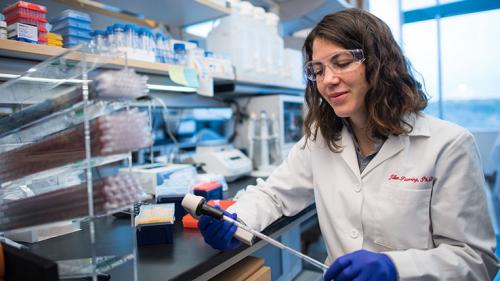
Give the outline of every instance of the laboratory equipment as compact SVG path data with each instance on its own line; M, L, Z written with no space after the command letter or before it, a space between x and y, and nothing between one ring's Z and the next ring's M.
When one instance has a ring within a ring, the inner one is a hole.
M195 196L196 195L201 196L207 199L207 200L218 199L223 199L223 189L221 184L217 181L211 181L213 182L202 183L196 184L193 188Z
M141 184L145 192L156 195L157 201L164 197L177 195L181 196L192 191L196 175L196 172L193 166L184 164L169 164L155 163L153 164L149 164L137 166L133 166L131 170L128 168L124 168L120 169L120 173L127 173L131 172Z
M182 219L182 223L184 228L198 229L198 220L194 218L191 214L186 214ZM218 206L223 210L225 210L235 203L235 201L230 199L226 199L228 200L208 200L208 204L211 206Z
M44 138L37 143L30 143L11 150L0 153L0 161L4 163L2 171L0 173L0 181L4 182L17 179L32 174L74 163L85 158L84 123L54 134ZM101 116L91 122L90 129L95 136L91 140L92 156L101 156L125 153L141 148L150 146L152 143L151 133L148 124L148 117L145 112L141 113L136 111L126 111L106 116Z
M249 151L249 156L252 160L253 166L256 170L252 171L252 176L257 177L268 177L272 172L282 161L281 152L279 145L278 124L276 118L273 116L268 117L267 112L264 110L260 112L258 118L254 112L251 115L249 127L249 140L250 144Z
M173 235L174 229L173 225L174 221L174 211L175 207L174 204L155 204L151 205L142 205L138 214L135 219L137 242L138 246L165 244L173 244Z
M278 124L276 131L279 135L279 146L281 149L281 155L284 160L293 145L300 140L303 135L303 127L302 129L305 108L303 96L281 95L268 95L264 96L257 96L250 99L238 99L239 107L249 113L258 113L265 110L269 116L275 116ZM243 123L236 127L237 133L233 144L240 149L250 150L250 139L248 135L250 120L245 120Z
M181 43L175 43L173 49L174 47L174 60L175 64L186 65L187 63L187 55L186 48L185 44Z
M157 32L155 36L155 51L156 61L162 63L167 63L167 38L163 33L159 32Z
M3 9L3 12L5 16L5 21L7 26L8 35L3 37L0 31L0 38L7 38L19 41L38 44L47 44L47 29L45 28L46 22L46 16L47 10L45 6L43 6L23 1L19 1Z
M68 9L63 11L51 20L53 26L51 31L63 35L63 43L65 48L72 47L79 44L84 43L90 42L91 37L89 32L92 32L91 25L91 18L89 14L78 11Z
M219 25L210 31L207 37L206 42L207 49L214 52L228 57L234 65L238 75L249 72L255 72L254 58L253 54L256 44L260 41L256 39L257 33L252 15L253 11L253 5L247 1L238 2L240 1L229 1L231 10L230 15L221 19Z
M191 214L193 217L198 218L202 215L209 215L214 217L218 219L225 218L224 211L213 207L206 203L207 201L205 198L191 194L187 194L182 201L182 205L190 215ZM235 238L248 245L252 245L254 236L251 232L237 225L238 227L234 236ZM233 222L232 218L229 222Z
M206 172L211 173L219 174L223 175L228 182L233 181L242 176L249 174L252 170L252 164L249 158L246 156L239 150L228 144L224 144L220 145L198 145L196 148L196 152L192 159L197 163L203 165L203 168Z
M17 200L4 202L0 207L0 213L2 213L0 220L0 230L12 229L38 225L48 223L62 221L78 217L88 216L87 201L88 196L86 187L88 183L84 182L62 189L60 189ZM107 214L115 210L126 207L134 202L144 200L148 198L143 192L138 182L131 175L120 175L113 177L108 177L93 181L94 190L93 195L94 209L96 214Z
M223 210L218 209L206 204L206 200L202 197L196 196L188 193L183 199L182 206L192 215L198 217L202 215L208 215L214 218L221 220L221 219L234 224L238 227L234 237L243 242L248 241L248 240L242 238L242 232L247 236L255 236L281 249L285 250L307 262L323 271L327 271L328 266L316 260L293 249L275 240L270 237L252 229L241 222L233 219L225 215Z

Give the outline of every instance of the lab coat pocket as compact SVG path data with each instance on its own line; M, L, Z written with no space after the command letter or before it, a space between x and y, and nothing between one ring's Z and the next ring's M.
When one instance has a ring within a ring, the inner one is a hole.
M377 209L374 215L376 220L376 226L375 243L388 248L398 250L403 250L411 248L420 249L427 249L430 230L430 220L429 213L431 193L432 189L430 188L411 189L404 185L388 185L382 187L378 195Z

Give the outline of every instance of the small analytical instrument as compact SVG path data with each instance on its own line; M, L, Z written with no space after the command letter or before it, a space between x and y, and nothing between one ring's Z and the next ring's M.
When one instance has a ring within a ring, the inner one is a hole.
M229 182L233 181L242 176L249 174L252 170L252 164L250 159L239 150L228 144L222 145L198 145L196 149L196 153L193 157L194 161L199 164L204 164L203 169L208 173L222 174L228 183Z
M221 220L221 219L234 224L238 227L234 237L250 246L253 236L255 236L281 249L285 250L318 268L325 272L328 268L328 266L283 244L259 232L252 229L241 222L224 215L224 211L211 206L207 204L205 198L191 194L186 194L182 202L182 206L192 215L196 217L203 215L208 215L214 218Z

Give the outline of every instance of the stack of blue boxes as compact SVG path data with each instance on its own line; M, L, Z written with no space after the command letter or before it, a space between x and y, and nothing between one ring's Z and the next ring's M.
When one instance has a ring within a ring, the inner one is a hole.
M51 32L61 34L63 37L63 45L66 49L77 45L83 43L88 43L91 39L90 33L92 32L91 23L91 19L89 15L85 13L68 9L63 11L59 15L52 19L51 23L53 27Z

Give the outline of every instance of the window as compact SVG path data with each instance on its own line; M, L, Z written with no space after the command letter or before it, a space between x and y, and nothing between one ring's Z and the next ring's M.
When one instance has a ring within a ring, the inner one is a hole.
M207 21L200 23L187 26L184 31L190 34L195 35L199 37L206 38L212 29L213 29L218 26L220 21L218 20L209 20L211 21Z
M500 4L495 5L490 2L482 0L440 0L439 3L445 6L432 6L425 8L423 3L429 3L433 1L406 1L402 0L402 4L412 2L406 6L417 10L405 10L403 17L402 37L405 54L410 60L415 68L424 78L426 91L431 98L426 112L458 124L470 129L500 130L500 92L497 85L499 79L500 67L498 60L497 50L500 43ZM417 73L418 80L422 81Z
M500 66L498 59L498 47L500 43L500 9L490 11L443 18L441 22L442 52L443 112L444 117L449 120L471 128L500 128L500 91L498 85Z
M419 22L403 25L403 48L405 51L405 56L411 61L414 71L414 76L423 86L425 92L430 96L430 103L426 111L426 113L437 116L439 115L437 103L439 98L438 81L438 65L437 36L437 27L434 19L427 21Z
M436 5L437 4L437 0L401 0L401 7L403 11L413 10L416 9L425 8Z

